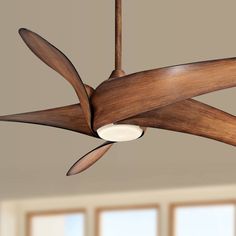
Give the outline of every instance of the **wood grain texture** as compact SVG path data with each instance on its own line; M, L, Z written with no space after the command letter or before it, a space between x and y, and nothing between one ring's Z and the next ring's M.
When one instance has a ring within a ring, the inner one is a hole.
M12 115L0 116L0 121L6 121L17 122L37 124L42 125L60 128L73 131L91 136L96 137L98 136L92 132L89 128L85 119L84 114L81 108L80 104L73 104L75 105L71 105L52 109L45 110L26 113Z
M92 88L84 85L78 73L73 65L70 61L62 52L47 41L37 34L29 30L23 28L19 30L19 33L26 44L33 53L45 63L65 78L73 87L76 93L79 98L85 117L87 123L92 132L92 124L91 126L92 119L92 115L90 103L87 91L89 92Z
M105 142L100 146L94 149L85 155L76 162L70 169L67 173L67 176L75 175L84 171L90 167L95 163L101 158L103 157L106 152L110 149L113 144L113 142Z
M92 103L94 110L94 128L95 130L104 125L117 122L142 113L169 105L173 103L207 93L236 86L236 58L228 58L230 59L225 59L188 64L169 67L141 72L129 75L116 79L104 81L95 91L92 97Z
M181 132L200 136L212 139L232 145L236 147L236 117L217 109L200 102L196 101L192 99L188 99L165 107L141 114L129 119L123 121L118 123L133 124L148 127L157 128Z

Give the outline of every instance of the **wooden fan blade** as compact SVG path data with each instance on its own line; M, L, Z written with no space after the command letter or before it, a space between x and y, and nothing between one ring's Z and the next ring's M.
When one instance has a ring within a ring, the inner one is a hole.
M56 71L60 74L72 85L78 96L85 116L86 121L90 129L92 130L91 125L91 119L92 121L91 112L91 108L89 99L88 95L91 90L91 86L84 85L78 73L73 65L70 61L62 52L47 41L37 34L29 30L21 28L19 31L19 33L22 38L31 51L39 58L50 67Z
M97 137L97 135L92 132L91 131L85 119L84 114L79 103L74 105L71 105L57 108L40 111L18 114L12 115L0 116L0 121L7 121L27 123L37 124L42 125L55 127L69 130L95 137Z
M67 176L75 175L84 171L94 164L96 162L102 157L103 157L106 152L110 149L113 144L113 142L105 142L100 146L94 149L85 155L76 162L70 169L67 173Z
M131 124L143 126L148 127L158 128L181 132L200 136L220 141L231 145L236 146L236 117L217 109L200 102L196 101L192 99L187 100L183 101L158 109L141 114L129 119L119 122L120 123Z
M116 79L106 81L97 88L92 97L92 103L95 111L94 126L95 130L102 126L110 123L114 123L127 118L177 102L203 94L219 90L236 86L236 58L231 58L229 59L225 59L195 63L164 68L141 72L129 75Z

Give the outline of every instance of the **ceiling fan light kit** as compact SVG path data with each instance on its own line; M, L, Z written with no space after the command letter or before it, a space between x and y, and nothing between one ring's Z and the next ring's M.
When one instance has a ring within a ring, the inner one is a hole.
M196 96L236 86L236 58L219 59L210 61L199 62L156 69L126 75L122 67L122 0L115 0L115 68L111 74L110 78L101 83L95 90L90 86L83 83L79 74L71 62L62 52L36 33L24 28L20 29L19 33L25 43L32 52L47 65L57 72L70 83L78 97L80 103L46 110L12 115L0 116L0 121L8 121L37 124L60 128L73 131L107 141L80 158L70 169L67 173L68 176L77 174L87 169L100 159L110 149L114 143L134 140L142 137L147 128L157 128L190 134L213 139L236 147L236 117L218 109L192 99Z
M142 136L143 132L144 132L142 128L138 126L134 125L120 124L108 124L98 129L97 132L100 138L109 141L118 142L131 141L137 139Z

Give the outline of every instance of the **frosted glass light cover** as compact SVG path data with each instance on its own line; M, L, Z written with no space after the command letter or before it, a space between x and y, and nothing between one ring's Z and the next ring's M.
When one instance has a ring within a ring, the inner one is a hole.
M143 133L143 131L139 126L122 124L108 124L98 129L97 132L100 138L101 138L108 141L118 142L129 141L134 140L140 137Z

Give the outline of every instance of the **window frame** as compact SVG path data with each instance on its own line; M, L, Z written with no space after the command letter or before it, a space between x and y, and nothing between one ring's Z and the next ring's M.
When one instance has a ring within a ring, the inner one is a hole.
M168 231L169 231L168 235L171 236L176 236L176 223L175 214L175 210L180 207L189 207L214 206L231 205L235 205L235 220L236 218L236 199L230 199L228 200L214 200L196 201L178 202L170 203L169 208L169 216ZM235 222L235 228L236 226L236 220Z
M99 207L95 209L95 236L101 236L100 233L100 224L101 220L100 216L102 212L116 211L137 210L149 209L153 209L157 210L158 214L157 225L157 236L160 236L161 230L161 209L159 204L146 204L141 205L125 205L115 206Z
M80 208L76 209L76 208L74 209L69 209L51 210L35 211L31 211L27 212L26 217L25 230L26 228L26 236L32 236L32 221L33 217L42 216L53 216L70 214L74 214L78 213L79 214L83 214L84 216L84 222L85 236L86 234L87 212L85 208Z

